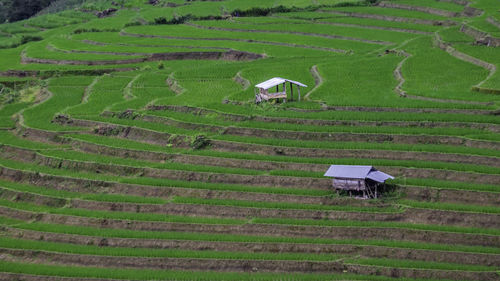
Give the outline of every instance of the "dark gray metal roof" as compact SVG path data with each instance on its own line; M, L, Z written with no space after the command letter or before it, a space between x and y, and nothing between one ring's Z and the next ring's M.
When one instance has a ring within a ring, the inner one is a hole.
M325 172L324 176L329 177L339 178L360 179L366 179L366 178L382 183L389 179L394 179L394 177L385 173L381 172L377 170L372 166L350 165L331 165L327 171Z

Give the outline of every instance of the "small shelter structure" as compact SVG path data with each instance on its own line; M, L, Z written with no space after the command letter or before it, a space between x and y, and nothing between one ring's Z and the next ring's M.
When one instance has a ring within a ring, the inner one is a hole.
M350 196L354 196L364 198L377 198L380 185L384 185L386 180L390 179L394 179L394 177L383 172L379 171L372 166L342 165L331 165L324 175L324 176L333 178L333 187L338 193L341 191L348 191Z
M282 99L285 103L287 100L286 83L288 82L290 87L291 99L293 101L293 85L297 86L298 98L299 102L301 98L300 91L300 87L307 87L307 85L301 83L293 80L275 77L268 80L258 84L255 87L255 102L258 103L272 99ZM268 91L273 88L276 87L276 92L272 93ZM279 86L282 85L282 90L280 91Z

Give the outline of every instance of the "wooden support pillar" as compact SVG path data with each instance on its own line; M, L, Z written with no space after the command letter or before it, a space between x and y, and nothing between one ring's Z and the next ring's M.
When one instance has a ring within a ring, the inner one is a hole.
M284 83L283 84L283 91L285 94L286 97L286 82ZM286 98L284 100L285 104L286 102Z
M276 92L279 92L279 85L276 85Z
M290 87L291 95L291 99L289 100L293 101L293 85L290 81Z
M300 101L301 100L300 87L301 86L297 86L298 92L298 101Z

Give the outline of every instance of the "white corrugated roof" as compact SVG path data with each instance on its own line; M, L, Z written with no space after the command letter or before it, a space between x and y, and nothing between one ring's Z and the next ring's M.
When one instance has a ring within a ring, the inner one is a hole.
M394 177L385 173L384 173L380 171L372 171L367 175L367 179L368 178L375 181L382 183L386 181L388 179L394 179Z
M301 83L293 80L286 79L279 77L275 77L268 80L258 84L254 87L265 89L267 89L266 90L275 86L282 84L286 82L290 82L294 84L298 85L302 87L307 87L307 85Z
M324 175L324 176L338 178L363 179L367 178L381 183L386 181L388 179L395 179L392 176L377 170L371 166L347 165L331 165Z

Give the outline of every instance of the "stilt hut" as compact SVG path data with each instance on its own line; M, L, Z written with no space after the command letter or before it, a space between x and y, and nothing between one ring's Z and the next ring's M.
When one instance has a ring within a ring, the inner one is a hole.
M389 179L394 179L394 177L385 173L379 171L372 166L342 165L331 165L324 175L324 176L333 178L333 187L337 192L344 191L348 192L350 196L354 196L360 198L377 198L379 195L380 186L385 184L385 181Z
M272 99L282 99L285 103L287 100L287 96L286 85L288 81L290 89L291 96L290 94L290 100L293 100L293 85L297 86L298 98L300 102L301 96L300 91L300 87L307 87L307 85L301 83L296 81L291 80L278 77L273 78L258 84L255 87L255 102L258 103ZM276 92L272 93L269 91L276 87ZM280 84L281 86L281 92L280 89Z

